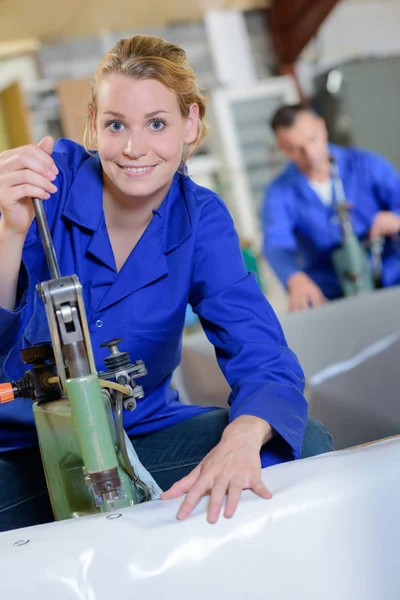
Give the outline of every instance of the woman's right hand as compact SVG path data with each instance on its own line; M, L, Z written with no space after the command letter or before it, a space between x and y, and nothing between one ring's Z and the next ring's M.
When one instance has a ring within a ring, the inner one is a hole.
M5 151L0 154L0 202L1 224L8 232L18 235L26 236L34 217L34 210L31 199L35 197L45 200L50 198L50 194L57 192L57 187L52 183L58 174L58 170L51 156L54 145L54 139L47 135L38 145L28 145Z

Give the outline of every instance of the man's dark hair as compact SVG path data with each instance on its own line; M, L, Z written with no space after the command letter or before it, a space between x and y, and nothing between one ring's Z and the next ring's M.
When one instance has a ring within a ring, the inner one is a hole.
M302 113L307 112L315 115L316 114L312 107L308 105L304 104L295 104L291 105L284 105L279 108L275 113L270 121L270 126L275 133L279 128L289 128L293 126L299 114Z

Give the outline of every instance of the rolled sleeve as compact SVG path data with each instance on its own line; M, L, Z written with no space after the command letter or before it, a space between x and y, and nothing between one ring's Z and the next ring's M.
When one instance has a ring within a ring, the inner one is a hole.
M298 257L296 251L288 250L283 248L271 247L265 252L265 255L272 268L277 275L283 285L287 288L289 278L293 275L301 270L298 264Z
M382 210L388 210L400 216L400 175L394 166L384 158L373 153L365 153L365 166L367 174L371 179L374 192Z
M264 196L262 213L263 233L263 252L266 259L270 264L282 283L286 286L289 277L300 270L298 262L298 247L296 238L294 232L294 222L290 206L289 195L285 187L278 181L266 188Z

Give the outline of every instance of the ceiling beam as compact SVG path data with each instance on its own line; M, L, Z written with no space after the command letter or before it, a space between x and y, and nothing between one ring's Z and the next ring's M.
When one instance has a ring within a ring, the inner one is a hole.
M276 0L267 11L267 17L275 52L280 72L284 71L291 67L296 61L300 53L314 36L325 19L339 1L340 0Z

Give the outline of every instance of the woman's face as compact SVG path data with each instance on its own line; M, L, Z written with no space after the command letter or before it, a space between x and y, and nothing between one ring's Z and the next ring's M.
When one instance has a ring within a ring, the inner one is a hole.
M120 74L107 76L100 85L97 97L97 114L92 126L97 140L97 147L106 180L124 195L156 205L161 203L169 189L173 177L181 162L184 145L191 143L196 139L198 128L198 104L191 104L187 118L182 116L176 95L159 82L152 79L138 80Z

